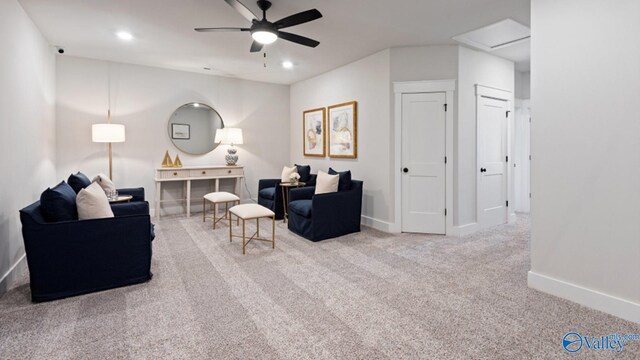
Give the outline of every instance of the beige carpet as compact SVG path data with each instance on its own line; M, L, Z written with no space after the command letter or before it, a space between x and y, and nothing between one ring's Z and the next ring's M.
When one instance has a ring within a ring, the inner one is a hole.
M149 283L41 304L31 304L27 280L0 299L0 359L129 359L147 358L274 359L392 359L405 358L458 359L470 358L503 359L569 357L560 344L563 335L570 330L596 336L614 333L640 333L640 326L530 289L526 285L526 274L529 268L528 219L521 216L519 222L461 239L407 234L395 236L364 228L361 233L319 243L313 243L291 234L281 222L277 222L277 243L274 251L267 242L250 243L246 257L241 255L241 242L228 243L228 227L212 231L210 220L204 225L198 215L188 219L182 217L164 218L157 226L157 237L154 243L153 278ZM640 342L627 344L617 358L640 358ZM579 355L612 357L616 354L583 349ZM271 225L265 222L262 227L268 234Z

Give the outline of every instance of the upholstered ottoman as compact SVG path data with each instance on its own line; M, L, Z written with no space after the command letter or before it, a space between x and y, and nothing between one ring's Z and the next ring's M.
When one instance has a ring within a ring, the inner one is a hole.
M203 223L206 218L206 202L208 201L212 203L214 208L213 211L213 229L217 228L216 227L216 223L221 220L225 218L229 218L229 225L231 228L231 219L228 212L229 208L229 203L238 204L240 203L240 199L237 195L227 192L213 192L205 195L203 199ZM218 211L218 204L225 203L225 216L218 219L216 219L216 215ZM239 219L238 222L239 225Z
M257 240L271 242L273 250L275 247L275 213L267 208L257 204L244 204L233 206L229 211L230 215L235 215L238 219L242 219L242 226L243 256L246 252L246 245L253 240ZM262 218L272 218L272 238L271 240L260 238L260 233L259 220ZM246 241L245 222L247 220L251 220L256 218L256 232ZM231 242L233 237L241 237L232 234L232 228L230 227L229 231L230 241ZM230 221L231 223L231 216Z

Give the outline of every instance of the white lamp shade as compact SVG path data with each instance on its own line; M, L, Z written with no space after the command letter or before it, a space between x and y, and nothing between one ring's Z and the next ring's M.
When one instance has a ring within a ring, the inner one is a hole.
M214 142L227 145L239 145L243 144L243 136L241 128L225 128L216 130L216 134Z
M226 132L227 128L222 128L216 130L214 141L216 143L221 143L223 139L226 139Z
M92 124L92 141L101 143L118 142L125 142L125 126L121 124Z

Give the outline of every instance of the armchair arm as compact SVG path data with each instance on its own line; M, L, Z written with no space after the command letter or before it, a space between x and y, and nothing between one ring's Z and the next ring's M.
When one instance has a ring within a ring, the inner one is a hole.
M117 217L132 215L149 215L149 203L145 201L136 201L138 202L118 203L111 204L111 208L116 218Z
M258 190L261 190L265 188L274 187L280 183L281 181L281 179L260 179L258 184L259 188Z
M132 200L130 201L134 202L141 201L145 201L145 191L143 187L138 187L140 188L126 188L118 189L118 193L121 195L129 195L133 196Z
M290 189L289 196L289 201L301 200L306 199L312 199L314 195L315 191L315 187L311 187L305 186L306 187L294 188Z
M339 224L346 224L359 227L361 221L362 199L362 188L333 193L314 195L312 204L313 214L314 228L319 228L328 227L328 228L340 226Z

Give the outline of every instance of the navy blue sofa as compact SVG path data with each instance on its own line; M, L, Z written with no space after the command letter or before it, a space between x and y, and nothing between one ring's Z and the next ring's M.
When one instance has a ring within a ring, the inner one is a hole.
M275 213L275 219L280 220L284 218L284 214L282 192L282 188L279 184L281 183L281 179L260 179L258 186L258 204L259 204L269 209ZM305 184L305 187L315 188L315 184L317 175L311 173L310 178Z
M363 182L358 180L351 180L351 184L348 190L331 193L314 195L315 187L296 188L290 190L288 209L288 228L293 232L309 240L316 241L332 238L360 231L362 203Z
M132 202L111 204L115 217L98 219L65 221L52 223L45 221L38 201L20 210L20 216L27 260L29 270L32 301L37 302L53 300L148 281L153 276L150 270L152 253L153 227L150 219L148 202L144 201L144 189L119 189L119 194L129 194L133 196Z

